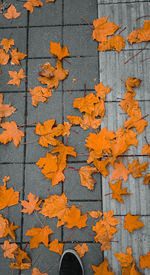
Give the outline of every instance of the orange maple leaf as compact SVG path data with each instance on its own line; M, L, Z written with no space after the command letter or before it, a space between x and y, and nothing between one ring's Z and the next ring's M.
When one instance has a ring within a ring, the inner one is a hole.
M85 116L84 114L83 119L80 124L81 128L84 128L82 129L86 130L90 128L97 129L100 125L102 123L102 119L97 119L95 118L95 114L93 111L92 114L85 113Z
M131 110L139 108L139 104L137 100L133 99L133 98L135 95L134 91L133 93L131 93L127 92L129 93L124 93L124 98L121 102L120 100L120 105L121 107L124 112L128 112L127 113L130 117Z
M14 39L9 39L6 38L2 39L2 40L0 44L1 46L2 44L3 48L6 52L6 54L9 50L11 46L14 46Z
M17 51L17 48L13 49L11 52L10 50L11 58L11 62L10 60L11 64L12 65L20 65L20 61L24 59L27 55L21 52Z
M107 227L105 228L109 228L111 226L115 226L121 223L119 221L118 219L113 217L114 213L114 212L115 211L111 210L107 212L104 212L103 215L103 219L102 224L103 224Z
M109 185L113 192L112 195L112 199L116 199L118 202L123 203L124 203L124 201L122 197L120 196L125 195L130 195L133 193L128 193L127 190L127 188L123 188L123 189L121 188L122 180L120 180L118 181L113 184L112 185L109 181Z
M10 241L12 240L5 240L3 245L1 245L1 246L4 251L4 257L7 258L13 259L15 258L14 255L15 250L19 247L18 246L16 243L12 243L11 245Z
M68 223L65 225L67 228L71 228L75 226L76 226L80 229L87 226L86 222L87 220L87 214L81 215L81 211L75 206L73 205L70 210L69 210L67 214L66 213L63 219L64 223Z
M119 52L125 47L125 42L124 38L120 35L117 35L113 37L108 39L108 40L101 42L98 47L98 51L108 51L113 49L117 49L115 50Z
M129 171L124 165L122 162L117 163L116 161L113 165L114 169L115 168L112 172L111 176L110 181L113 181L117 179L123 178L125 182L127 181L129 173Z
M19 226L9 222L8 219L4 218L0 213L0 238L7 237L7 235L10 235L13 240L15 240L15 230L19 228Z
M3 117L8 117L16 111L16 107L15 109L12 105L11 107L11 104L3 104L3 94L0 94L0 123Z
M93 112L95 115L96 116L104 117L105 111L105 104L103 100L100 100L99 102L94 105L94 112Z
M41 210L40 213L47 217L48 216L50 218L57 217L58 219L57 227L64 224L63 219L65 213L68 213L68 209L69 210L67 206L67 198L65 194L64 193L61 195L56 195L50 196L46 199L45 200Z
M133 93L134 92L133 87L138 87L140 85L141 81L140 79L136 78L127 77L125 84L126 88L127 91L131 93Z
M87 166L82 166L79 171L80 178L81 182L81 185L86 186L89 190L93 190L96 182L94 179L93 177L92 179L92 174L97 172L97 169L95 167Z
M141 216L136 216L132 215L129 213L125 216L124 221L124 229L126 229L131 233L133 233L133 231L141 228L145 226L144 225L142 221L138 221L138 218Z
M85 254L85 253L89 251L89 249L86 243L84 243L81 245L79 244L74 247L74 251L75 249L76 251L80 257L81 259Z
M8 63L9 59L9 54L5 53L6 52L2 49L0 49L0 65L6 65Z
M114 272L108 270L108 267L110 270L109 264L107 259L106 257L102 263L101 262L99 266L91 265L94 272L94 274L92 275L101 275L99 274L104 275L114 275Z
M134 178L141 177L144 175L141 173L147 169L149 165L148 162L146 162L140 163L138 158L131 163L132 164L128 163L128 169L130 173L131 173Z
M145 20L145 21L141 30L138 27L138 29L133 31L128 35L126 39L127 39L130 44L137 43L139 43L145 41L145 42L150 40L150 20Z
M34 89L29 89L30 92L32 96L32 105L36 107L37 107L39 102L46 102L47 104L48 100L48 97L49 99L52 95L52 89L43 88L42 86L36 86L38 87L34 87Z
M143 184L146 185L150 183L150 174L147 174L143 176Z
M41 273L38 268L33 268L33 270L32 275L48 275L48 273Z
M20 212L28 213L29 215L33 213L34 210L38 210L36 211L40 210L39 204L40 205L42 201L43 200L39 200L39 197L35 198L36 196L34 195L30 192L27 197L28 199L28 201L24 200L21 200L21 205L25 208Z
M124 267L128 267L134 260L134 258L132 256L132 249L133 248L130 247L126 248L126 250L127 254L123 253L124 252L116 253L114 254L117 259L117 260L121 262L120 266Z
M150 270L150 250L146 255L142 256L141 255L139 259L140 261L140 268L143 268L141 269L145 268L149 268Z
M15 192L12 186L10 189L7 189L6 184L5 182L4 185L0 187L0 210L5 209L3 208L9 207L15 205L19 203L19 192L17 191Z
M59 243L58 239L54 239L54 240L50 242L49 246L49 250L57 253L61 255L62 255L64 244L63 243Z
M75 125L79 125L82 121L82 117L78 116L67 116L67 118L71 123Z
M28 255L27 252L26 252L22 250L18 247L14 252L14 253L16 256L16 262L11 262L10 267L13 269L29 269L31 267L31 263L24 263L23 260L28 260L26 261L31 262L31 260Z
M18 18L19 17L21 13L20 12L16 12L16 9L14 5L9 5L11 6L7 9L7 13L4 14L5 18L9 19Z
M108 175L109 175L109 170L108 172L107 166L110 162L111 164L111 159L107 158L104 158L106 159L100 161L96 159L94 159L93 163L94 165L101 174L105 177ZM88 162L90 159L89 157Z
M55 2L55 0L46 0L46 3L51 2Z
M148 157L150 157L150 144L145 144L146 145L143 145L142 152L143 156L145 154L148 154Z
M59 60L63 59L65 57L70 56L67 46L61 47L60 43L50 42L50 53L58 57Z
M50 228L48 225L42 228L32 228L27 231L25 235L27 236L31 236L32 238L30 240L30 246L31 250L33 248L38 248L40 243L42 242L47 248L48 246L49 239L48 236L53 233L54 233Z
M129 118L128 120L124 122L124 127L129 129L135 127L139 135L140 134L144 131L145 127L149 124L148 123L146 120L142 119L142 115L140 109L141 108L136 108L138 109L130 110L130 114L129 113L129 109L128 112L129 117L130 115L130 120Z
M78 108L82 114L83 111L84 112L89 113L87 114L91 114L94 110L94 104L99 102L99 100L97 96L96 96L92 93L88 94L87 96L80 98L75 98L74 103L73 101L73 106L74 108Z
M33 13L34 7L38 7L43 6L43 4L41 0L26 0L26 4L25 2L24 7L25 8L32 13Z
M97 86L96 84L95 89L97 97L99 97L104 100L106 96L106 94L108 94L111 90L111 88L106 86L103 86L103 81L101 81Z
M20 144L21 139L24 135L24 133L20 130L18 128L15 122L13 121L9 122L7 122L1 123L1 127L6 130L4 131L0 134L0 143L4 143L5 144L12 141L13 139L13 142L16 148L17 146L18 148L19 142Z
M99 42L107 41L107 36L112 35L121 27L116 25L112 22L107 22L108 16L105 17L101 18L100 18L93 21L93 24L95 29L93 31L93 40L95 39Z
M88 213L92 218L96 218L96 219L101 217L102 216L102 212L98 210L99 211L88 211Z
M19 72L15 71L8 71L10 77L12 78L14 78L7 83L8 84L17 85L19 87L21 79L27 78L26 77L22 68L21 68Z

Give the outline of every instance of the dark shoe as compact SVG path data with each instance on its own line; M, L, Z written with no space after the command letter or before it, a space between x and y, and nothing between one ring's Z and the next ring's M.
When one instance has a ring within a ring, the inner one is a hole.
M59 267L59 275L84 275L84 271L82 263L80 258L76 252L75 250L69 249L65 251L64 252L61 257Z

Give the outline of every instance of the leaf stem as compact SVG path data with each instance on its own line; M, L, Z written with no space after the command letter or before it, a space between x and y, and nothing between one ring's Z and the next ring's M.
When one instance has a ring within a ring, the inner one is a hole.
M72 231L71 232L67 238L64 242L67 242L70 238L74 232L76 228L77 227L73 227Z
M66 168L69 169L74 170L78 172L79 172L79 169L78 169L74 167L67 166Z
M84 84L84 98L86 95L86 84Z
M21 124L17 127L21 128L19 127L29 126L37 123L36 122L35 120L34 122L33 122L26 124Z
M63 59L64 61L71 65L73 64L64 58Z
M150 15L143 15L145 16L141 16L137 18L136 17L136 21L137 21L142 18L149 17L150 17Z
M120 31L118 34L119 35L128 27L125 27L121 30Z
M84 22L88 24L88 26L92 29L90 30L94 30L94 27L89 23L85 17L81 17L81 18Z
M110 193L108 193L103 196L107 196L113 194L112 192Z
M43 228L44 226L44 225L35 211L34 212L34 213L38 220L42 226Z
M126 64L133 58L139 54L147 47L148 43L149 42L147 42L144 47L135 54L129 58L129 59L124 62L124 64Z
M150 57L148 57L139 61L142 62L146 61L150 59Z

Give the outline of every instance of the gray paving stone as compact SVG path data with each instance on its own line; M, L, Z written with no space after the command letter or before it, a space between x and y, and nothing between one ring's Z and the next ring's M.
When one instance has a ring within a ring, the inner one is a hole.
M134 2L132 3L137 2L145 2L142 0L137 0L139 1L135 0L121 0L123 1L117 0L98 0L98 4L110 4L114 3L113 4L117 3L121 3L121 2L125 3L128 2L126 3L132 2L130 3Z
M76 241L81 242L79 241L85 242L94 241L94 237L89 235L92 234L93 234L92 227L96 222L97 220L92 218L92 217L88 215L87 223L87 227L79 229L76 226L72 235L70 236L69 241ZM75 201L74 203L73 201L69 203L71 204L69 205L75 205L79 207L83 216L84 213L85 215L87 211L100 210L101 212L101 202L89 202L91 201L85 202L79 202ZM69 234L72 232L72 229L68 229L67 227L64 227L63 232L64 232L63 237L64 242L67 238L68 239Z
M68 65L65 61L64 64L64 69L68 69L70 70L67 79L64 80L63 84L64 90L77 90L84 89L84 84L86 84L86 88L89 89L93 89L93 88L95 84L94 78L98 79L98 61L97 57L80 57L76 58L70 58L69 60L72 64L69 68ZM72 81L75 77L76 81L75 83Z
M146 14L149 14L150 10L150 7L148 2L144 2L139 4L139 2L132 1L128 1L128 3L122 3L125 1L120 1L120 3L116 4L115 5L113 0L113 4L105 5L99 5L98 8L98 16L99 18L103 17L108 16L108 22L113 21L115 24L120 26L120 28L116 34L122 29L125 27L127 28L120 34L125 38L125 40L129 33L138 28L142 29L143 24L147 18L144 18L140 20L136 21L136 17L137 18ZM145 46L144 42L142 43L134 44L130 45L127 40L125 44L125 49L140 49L144 46ZM149 43L146 48L150 48Z
M63 42L65 46L66 44L69 50L70 56L97 56L97 44L92 38L92 32L88 25L83 25L85 26L64 26L63 31Z
M141 94L142 96L142 100L149 100L150 98L149 93L150 79L149 77L150 63L145 61L146 62L140 62L140 60L142 60L148 57L149 55L149 51L147 50L144 51L139 55L130 60L127 64L124 64L125 61L137 52L137 50L133 51L127 51L123 52L123 51L119 54L115 52L104 52L100 53L99 57L100 65L100 81L103 81L104 86L108 86L113 89L112 90L107 96L107 100L117 100L117 98L121 98L125 91L125 86L123 82L121 80L122 78L125 82L128 76L129 77L134 77L139 78L143 81L142 82L139 87L134 90L137 92L136 99L141 99ZM115 63L115 67L114 69L114 65Z
M30 13L29 22L29 26L36 26L53 25L61 25L62 21L62 6L60 1L56 1L55 3L44 3L44 5L40 8L35 8L33 13Z
M25 55L26 53L26 43L23 41L26 41L27 37L27 30L24 28L12 28L14 29L8 28L10 29L5 30L7 29L0 29L0 34L1 40L4 38L10 39L14 39L14 46L11 46L10 50L8 51L10 51L15 48L19 49L17 50L23 52ZM15 66L11 66L12 68Z
M55 275L58 274L58 269L59 265L60 255L51 251L49 251L47 247L46 247L42 244L40 244L38 249L29 249L29 246L27 247L26 252L28 252L30 257L31 257L33 266L32 267L32 268L37 267L42 273L55 274ZM29 270L23 270L21 271L21 275L27 275L31 274L32 270L31 269ZM16 275L15 273L14 275ZM25 245L24 246L25 248Z
M103 257L101 252L100 249L100 244L96 243L92 244L91 243L87 243L89 250L87 253L85 253L84 257L81 258L81 260L83 264L85 272L85 274L89 275L93 275L93 270L91 266L91 265L95 265L97 266L103 261L102 257ZM71 243L67 244L68 243L64 244L64 250L69 249L75 249L73 248L79 243L74 243L74 244ZM82 243L80 243L78 244L82 245Z
M0 92L4 92L5 90L5 92L10 91L8 92L15 91L25 91L25 86L26 78L22 79L21 80L19 87L16 85L9 84L9 85L7 84L9 80L13 79L11 78L10 77L8 71L15 71L19 72L22 67L26 76L26 61L24 60L22 61L21 62L21 66L16 66L18 65L11 66L10 63L4 66L2 66L2 74L0 74L0 80L1 84L0 88Z
M97 15L97 2L96 0L92 1L88 0L89 1L85 0L79 1L81 0L73 1L65 0L64 3L64 24L85 24L85 22L80 18L83 17L90 23L92 23L93 19L96 19Z
M39 74L38 76L39 71L43 70L42 69L40 65L44 65L47 61L48 62L53 66L55 67L56 63L56 60L51 58L52 59L29 59L28 62L28 91L31 87L32 90L35 86L41 86L41 82L39 81L38 80ZM62 81L60 81L59 85L57 89L57 90L61 90L62 88ZM46 85L45 86L46 88Z
M4 14L0 14L0 28L3 27L15 27L19 28L21 26L26 26L27 24L27 12L25 8L23 8L23 4L21 0L20 2L15 0L10 0L12 1L4 1L4 3L13 4L15 7L18 13L19 11L21 14L18 18L10 20L9 20L2 15ZM4 13L8 12L7 11L6 9Z
M61 195L61 188L62 190L61 184L59 184L55 186L52 187L50 181L47 179L45 177L41 172L41 168L40 170L37 165L30 164L26 164L25 169L25 195L26 199L30 191L31 192L35 195L39 197L41 198L39 199L44 199L51 195L52 195L56 194Z
M24 93L19 93L19 92L17 93L4 93L3 96L3 104L11 104L17 110L9 117L5 118L4 117L2 121L4 122L7 121L15 121L17 125L25 124L24 123L24 119L25 107L25 98Z
M36 123L40 122L42 123L47 120L50 119L56 119L56 124L61 123L62 123L62 96L61 92L54 91L49 99L48 103L44 102L44 103L39 102L39 103L38 107L34 107L32 104L32 99L29 93L28 94L28 119L28 123L30 123L34 121L36 121Z
M60 42L61 44L61 27L39 27L35 28L30 28L29 31L29 57L51 57L51 54L49 53L50 45L50 41L57 42L57 43Z
M123 196L124 202L124 204L119 203L116 199L111 200L111 195L105 196L105 194L112 192L112 191L109 186L108 181L109 183L110 176L106 177L107 178L102 177L102 184L103 204L103 211L108 211L111 209L115 210L114 211L114 215L125 215L129 212L131 211L133 215L150 215L149 208L149 189L148 185L143 185L143 179L142 177L136 178L132 178L134 177L130 174L126 184L123 180L122 184L122 188L128 188L128 192L132 193L132 195ZM126 158L122 159L125 166L126 167L128 167L128 162L132 163L133 160L137 159L137 157L124 157ZM149 163L148 157L139 157L140 164L141 163L148 161ZM148 168L145 174L150 173L150 168ZM109 170L112 171L111 167Z
M24 146L22 145L20 145L16 148L13 143L14 142L9 142L11 143L8 143L4 145L5 144L0 144L0 163L5 163L5 162L9 163L13 163L18 162L23 163L24 155ZM21 143L25 142L24 141L24 138L23 136ZM2 131L0 127L0 129L0 134ZM24 130L22 129L21 129L22 131Z
M1 255L0 260L1 274L5 274L10 275L12 274L12 269L10 267L10 262L8 258L4 258L3 254L3 250L0 245L0 253ZM19 271L18 270L14 270L14 275L19 275Z
M69 200L101 200L101 187L100 174L98 173L93 176L96 182L95 187L92 191L85 187L81 185L79 173L76 171L71 170L73 169L66 169L64 175L65 173L66 178L63 185L64 185L64 191L66 195ZM82 168L81 167L81 166L85 166L87 164L81 164L83 163L78 164L72 163L74 164L68 164L68 166L74 167L78 169Z
M145 216L140 216L139 220L143 222L145 225L144 227L138 230L135 230L133 234L132 234L123 228L124 221L124 217L118 216L120 217L117 217L121 223L119 226L119 230L117 231L115 235L114 240L119 241L117 242L112 242L111 245L111 250L104 251L104 256L108 258L108 261L117 275L121 275L121 268L116 257L115 258L114 253L118 253L121 251L126 254L126 248L130 246L131 248L132 246L132 256L134 257L136 264L137 267L139 268L139 256L141 256L148 253L149 249L150 242L149 233L149 229L150 225L149 220L150 216L144 217ZM139 269L139 270L145 275L149 275L149 269L147 268L143 270ZM131 214L133 214L132 211Z

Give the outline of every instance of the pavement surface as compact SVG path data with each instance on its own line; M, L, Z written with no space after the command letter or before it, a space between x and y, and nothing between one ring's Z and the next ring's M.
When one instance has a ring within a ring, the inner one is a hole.
M78 111L74 109L72 105L74 98L84 96L84 87L86 83L86 93L94 92L94 86L103 80L105 86L112 87L112 92L108 94L105 102L106 112L101 128L106 127L110 130L117 130L124 122L125 116L119 106L119 102L125 91L124 85L121 79L125 80L128 76L140 78L142 82L136 92L143 115L148 114L150 106L150 79L149 75L150 67L150 59L144 62L140 61L150 56L150 44L138 55L133 58L125 65L125 61L146 45L142 43L130 46L127 42L125 47L119 54L115 51L97 53L98 42L92 40L92 31L90 27L94 19L106 16L116 24L126 28L122 35L126 38L129 32L142 26L145 18L136 21L137 17L150 14L150 5L148 1L93 0L57 0L53 3L44 3L43 7L34 9L33 15L22 8L25 1L11 1L15 6L17 10L21 12L21 16L17 19L9 21L0 13L0 41L4 38L15 39L15 44L18 50L27 54L27 58L21 62L21 66L24 70L27 77L25 81L21 81L21 86L6 85L9 79L8 70L12 70L11 64L2 67L2 73L0 77L0 90L4 95L4 104L10 103L18 110L9 118L3 119L3 121L15 120L18 125L24 125L21 127L25 135L21 145L16 149L12 143L0 146L0 175L1 183L4 176L9 175L11 179L7 187L13 186L15 190L20 191L20 200L26 199L29 191L43 199L49 195L56 194L61 195L64 191L70 204L80 205L83 213L92 210L108 211L114 209L114 214L121 222L120 228L113 239L118 242L112 242L110 251L100 252L100 243L95 243L92 234L91 225L96 223L92 218L88 218L88 227L83 230L76 229L68 239L72 230L64 227L56 229L56 219L47 219L46 223L55 232L52 236L52 240L57 238L64 243L64 249L73 247L78 243L87 243L90 251L82 258L86 275L94 274L90 264L97 265L101 263L106 255L115 273L121 275L121 269L118 262L113 254L121 251L125 252L126 246L132 246L133 254L139 267L139 255L149 252L150 238L149 232L150 226L149 187L142 184L142 178L136 179L130 176L128 182L128 191L134 194L125 198L125 204L121 205L104 194L110 192L107 179L98 174L94 176L97 183L93 192L80 185L80 179L77 172L69 169L65 170L66 181L52 188L49 181L41 174L40 170L35 164L40 157L44 157L50 148L42 148L36 141L37 137L34 133L35 125L31 123L40 121L42 123L48 119L56 119L57 124L67 120L66 115L79 115ZM29 93L29 89L39 85L38 74L41 65L48 61L54 65L55 61L49 53L49 41L59 42L63 45L67 45L71 56L67 60L73 64L71 65L63 60L63 67L70 70L67 79L61 82L48 103L40 103L37 108L33 107ZM1 211L0 213L21 227L16 232L16 242L23 249L29 253L34 267L38 267L40 271L53 275L57 275L60 256L50 251L42 244L36 249L30 250L28 243L30 238L25 236L25 232L32 227L40 226L39 221L35 215L30 216L20 212L21 208L20 204ZM72 127L78 134L72 131L67 144L76 148L77 158L68 158L68 166L79 168L86 163L88 150L84 147L85 139L92 130L85 131L79 127ZM127 230L123 230L123 218L129 211L134 215L140 215L145 227L131 235ZM149 126L139 138L138 149L131 149L125 159L130 162L138 156L141 161L148 161L147 157L141 155L142 146L145 142L144 135L150 141L150 133ZM15 275L30 275L32 270L12 271L9 267L9 260L3 257L2 249L0 247L0 274ZM148 275L150 271L146 269L141 273ZM12 66L14 70L18 70L18 66ZM41 221L44 221L43 216L39 214ZM61 140L66 143L66 137ZM75 78L76 82L71 81ZM3 244L3 238L0 243Z

